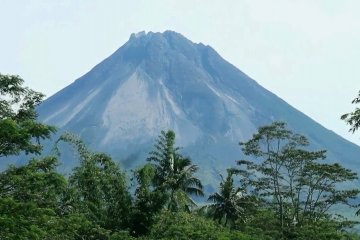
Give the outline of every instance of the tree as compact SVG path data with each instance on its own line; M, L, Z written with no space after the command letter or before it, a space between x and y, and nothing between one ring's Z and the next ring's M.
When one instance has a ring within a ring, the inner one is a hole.
M168 209L174 211L184 209L190 211L192 207L196 207L196 203L190 198L190 195L200 196L204 196L203 187L200 180L193 175L198 171L198 167L192 164L190 159L186 157L179 155L175 155L174 160L174 166L172 172L169 177L165 183L165 189L170 189L170 199L168 205Z
M209 196L208 201L214 202L210 206L214 220L218 220L219 224L223 219L225 227L228 223L228 222L232 225L238 220L245 222L249 211L253 210L256 204L256 198L246 195L246 189L234 186L234 181L233 176L237 171L233 169L227 169L227 177L224 179L221 175L222 181L220 184L219 192L213 194Z
M188 240L186 239L195 240L219 240L217 239L226 240L253 240L257 239L237 231L232 231L217 224L209 219L204 218L193 213L191 214L184 212L174 212L164 211L157 217L156 222L151 230L150 234L148 239L153 239L170 240L175 239Z
M10 197L2 197L0 200L0 239L44 239L48 236L47 231L50 227L48 223L52 221L56 220L56 216L52 209L45 208L41 208L32 202L21 202L14 199Z
M157 189L154 189L153 185L152 185L155 174L155 170L151 164L147 164L133 172L138 185L135 191L135 198L131 221L131 231L130 231L133 236L139 236L144 235L148 233L152 227L156 215L162 210L165 203L167 199L165 193Z
M154 146L154 150L150 152L146 161L153 162L153 166L155 170L154 180L154 184L158 187L164 184L169 177L172 173L174 165L174 155L178 154L180 148L175 146L175 133L170 130L166 132L162 130Z
M345 114L342 115L341 118L343 120L349 125L352 127L348 130L354 133L360 126L360 108L356 107L354 111L349 113ZM359 104L360 102L360 92L359 90L358 96L352 102L352 104Z
M168 194L169 199L167 208L173 211L188 209L196 205L189 195L203 196L203 187L200 180L193 175L199 170L197 166L192 164L191 159L183 156L178 152L180 148L175 147L175 133L170 130L166 132L162 131L154 147L156 149L151 152L147 160L151 162L155 170L154 183L155 188Z
M70 239L74 240L97 239L107 239L109 235L107 231L89 221L83 214L71 213L67 201L68 191L68 182L63 175L56 172L58 162L55 157L46 157L42 159L33 159L23 166L11 166L0 174L0 239ZM41 102L44 95L22 86L24 82L20 77L0 74L0 157L17 155L23 152L36 154L40 154L42 147L40 140L49 138L51 134L55 132L55 127L37 122L36 108Z
M12 155L19 155L23 150L26 154L31 153L39 154L42 148L39 140L49 138L51 134L55 132L55 127L40 123L36 121L37 117L36 109L45 95L22 86L24 81L18 76L0 74L0 153L0 157Z
M350 190L339 189L339 184L357 179L357 174L349 170L344 168L338 163L330 164L318 162L325 159L325 151L309 151L305 149L309 144L305 137L294 133L287 129L285 123L279 122L275 122L268 126L260 127L257 133L248 141L240 144L245 155L254 157L259 163L246 160L242 160L238 162L239 166L246 172L248 184L253 188L252 190L267 201L268 205L275 210L281 230L283 233L293 226L301 226L313 222L317 222L329 218L328 212L331 207L337 204L343 204L350 205L349 200L355 198L360 191L356 189L348 189Z
M129 220L131 205L131 198L126 185L125 175L109 156L103 153L94 153L87 149L84 143L76 136L70 133L66 133L61 136L57 142L64 141L73 145L79 154L80 158L80 166L76 167L69 179L70 188L72 192L69 202L73 205L75 212L79 212L85 214L89 220L102 227L113 231L127 228L129 224Z
M40 160L33 159L26 165L17 167L15 166L11 166L5 171L0 174L0 197L9 197L21 202L32 202L40 207L53 209L58 212L62 212L61 199L66 189L67 183L66 179L60 174L56 172L56 167L59 165L57 159L53 157L46 157Z
M330 239L335 240L343 240L347 239L352 240L359 239L359 235L349 232L350 228L344 231L344 223L330 218L319 219L318 221L292 227L284 234L279 227L276 213L270 209L261 208L250 218L246 222L241 224L240 226L236 225L237 229L242 232L258 239L267 240L289 239L304 240L326 240Z
M343 119L347 124L351 126L349 130L349 131L353 133L359 129L360 125L360 108L356 107L354 111L349 113L343 114L341 117L342 121ZM360 102L360 91L359 91L358 95L359 96L352 100L352 104L359 104ZM356 215L360 216L360 208L356 213Z
M104 239L108 233L97 225L93 224L83 214L70 213L66 199L68 183L65 177L55 171L58 164L57 158L51 157L46 157L40 160L34 159L24 166L11 166L6 170L0 174L0 239L86 239Z
M5 171L0 174L0 239L6 239L18 236L25 238L37 239L45 237L50 224L45 224L49 221L56 221L57 213L61 213L61 198L65 190L67 182L64 177L55 172L55 168L57 165L57 159L49 157L41 160L31 160L27 165L19 167L11 166Z

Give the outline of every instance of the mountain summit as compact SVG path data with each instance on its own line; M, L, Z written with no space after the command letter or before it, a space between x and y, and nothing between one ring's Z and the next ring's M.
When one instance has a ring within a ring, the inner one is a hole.
M335 161L340 161L349 168L360 155L360 148L323 127L270 92L225 60L212 48L201 43L195 44L177 32L166 31L163 33L143 32L131 35L130 39L114 53L72 84L47 99L38 109L41 121L58 126L61 132L67 130L79 134L92 148L110 153L114 158L119 159L125 167L133 167L144 162L146 154L150 151L155 139L161 130L173 129L177 135L178 142L200 167L207 176L212 176L222 169L233 166L241 154L238 142L248 139L258 127L276 121L285 121L291 129L307 136L315 148L327 149L329 158ZM74 165L68 162L64 164Z

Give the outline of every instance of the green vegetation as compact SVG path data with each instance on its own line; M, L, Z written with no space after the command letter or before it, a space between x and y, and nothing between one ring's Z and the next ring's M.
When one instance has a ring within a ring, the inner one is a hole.
M182 155L176 144L176 137L173 131L162 131L144 165L132 171L131 183L125 171L106 154L90 151L78 136L68 133L63 134L56 142L55 155L31 160L24 166L10 166L0 174L0 239L102 239L106 240L133 239L218 239L226 240L287 239L360 239L358 235L351 232L351 228L357 224L338 215L331 214L329 210L335 206L344 205L352 207L351 200L357 197L359 189L344 189L346 183L357 180L357 174L337 163L332 164L325 162L325 150L312 151L306 138L287 129L285 123L275 122L268 126L260 127L250 140L239 144L248 159L238 161L236 166L227 170L227 175L223 177L217 192L209 194L207 204L200 206L193 200L194 196L206 200L201 181L196 175L199 166L194 165L189 157ZM29 153L40 154L42 147L39 140L49 138L56 128L36 122L35 108L41 101L42 95L22 86L23 82L19 77L0 75L1 84L0 121L0 157ZM59 142L70 144L79 156L79 166L75 167L67 177L57 171L61 151ZM353 114L344 117L356 131L359 120L350 120Z
M175 146L175 133L170 130L166 132L162 131L154 147L155 150L151 152L148 161L153 162L152 166L155 171L153 182L155 189L162 192L167 195L168 200L167 203L167 209L173 211L186 210L190 211L191 208L196 206L195 202L188 195L204 196L203 187L201 181L194 176L198 168L197 166L192 164L190 158L182 156L179 152L179 148Z
M349 131L353 132L353 133L359 129L360 125L360 110L357 106L354 111L346 114L343 114L341 117L347 124L351 126L350 130ZM354 104L359 104L360 102L360 90L358 94L358 96L351 102Z
M264 202L266 208L273 211L276 225L282 239L293 238L299 238L302 232L298 233L298 229L306 229L310 226L332 223L335 228L337 223L340 230L341 225L351 227L352 223L340 220L335 220L329 213L329 209L334 206L340 204L350 205L349 201L356 198L359 192L359 189L340 189L339 184L352 181L357 179L357 174L348 169L346 169L337 163L329 164L320 162L325 158L325 151L309 151L305 149L309 144L305 137L294 133L287 129L285 123L276 122L268 126L260 127L258 133L254 134L252 139L244 143L240 143L243 152L247 155L257 159L259 163L246 160L237 161L240 168L239 173L242 177L243 184Z
M36 122L37 115L35 110L36 106L40 103L44 95L22 86L24 81L19 76L0 75L0 144L0 157L12 155L17 155L21 152L39 154L41 150L40 139L49 138L51 134L55 131L54 127L46 125Z
M220 225L223 221L224 226L230 225L231 226L235 226L235 224L240 222L244 223L248 220L251 215L255 213L258 206L258 198L254 196L248 195L244 195L246 189L238 187L235 187L234 180L233 176L237 171L233 169L228 169L227 172L228 176L224 179L222 175L222 182L220 183L219 192L214 193L209 196L208 201L212 202L214 203L209 205L207 210L214 220L217 220Z
M360 108L356 107L354 111L349 113L343 114L341 117L341 119L345 121L350 127L349 131L353 133L359 129L360 125ZM352 104L359 104L360 102L360 92L359 90L358 96L354 99L352 100ZM360 208L356 213L356 215L360 216Z

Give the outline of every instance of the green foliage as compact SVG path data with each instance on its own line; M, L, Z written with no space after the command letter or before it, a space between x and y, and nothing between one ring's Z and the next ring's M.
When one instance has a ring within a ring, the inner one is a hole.
M342 115L341 118L343 120L349 125L352 127L348 130L353 133L359 129L360 125L360 108L356 107L354 111L349 113L345 114ZM352 104L359 104L360 102L360 92L359 90L358 96L352 102ZM360 216L360 208L356 213L356 215Z
M241 168L240 172L253 192L264 199L268 204L270 208L274 210L278 219L279 227L284 234L295 226L299 227L326 219L329 215L328 210L333 206L337 204L345 204L349 205L349 200L355 198L359 192L357 189L339 190L338 184L357 179L356 173L344 168L337 163L333 164L320 163L319 161L325 158L325 151L309 151L304 148L308 146L308 140L303 136L293 133L285 128L285 124L280 122L276 122L271 125L259 128L258 133L254 134L252 139L247 142L240 144L244 153L249 156L252 156L260 162L259 164L249 161L243 160L238 162Z
M231 231L218 225L212 221L196 215L184 212L173 212L165 211L160 215L159 215L156 222L151 230L149 237L151 239L167 240L168 239L179 239L189 240L193 239L200 240L216 240L221 239L225 240L236 239L240 240L251 239L255 239L236 231Z
M110 157L103 153L94 153L88 150L82 141L74 135L66 133L60 137L59 141L65 141L73 145L77 150L80 156L80 166L76 167L69 179L69 186L71 194L69 201L77 211L84 214L94 223L106 229L115 231L123 229L129 225L129 218L131 206L131 198L127 189L125 175Z
M55 214L51 209L39 208L35 203L29 202L31 203L21 202L17 201L12 198L4 197L0 197L0 239L43 239L47 234L47 229L50 227L45 224L54 218Z
M126 188L125 176L114 163L109 156L102 154L95 154L87 161L83 162L80 167L75 168L72 176L70 176L70 187L75 190L75 204L79 204L79 208L83 210L85 214L96 223L108 229L117 230L127 226L127 218L129 215L131 204L130 196Z
M308 222L301 225L289 227L283 231L280 227L280 222L276 215L276 213L270 209L261 209L246 222L238 225L237 229L242 232L257 239L270 240L287 239L306 240L310 239L317 240L337 239L340 240L359 239L359 235L341 230L344 226L343 223L330 218L324 218L315 222Z
M131 240L140 239L140 238L136 238L131 236L129 233L130 232L124 231L118 231L120 232L116 232L110 236L109 240ZM141 238L143 239L144 239L146 238Z
M279 222L275 212L269 209L264 208L260 208L245 222L235 223L234 228L251 236L258 239L269 240L276 240L282 238L282 234Z
M49 157L39 160L32 159L27 165L18 167L12 166L8 169L0 174L0 239L65 239L99 239L98 236L106 235L107 233L87 220L83 215L66 213L67 206L64 201L66 195L67 183L66 179L60 174L56 172L57 159L53 157ZM91 238L92 234L97 237Z
M198 169L197 165L193 165L190 159L181 155L178 147L175 147L175 133L170 130L166 132L162 131L154 147L154 151L150 152L150 156L147 160L151 162L155 171L153 182L156 189L162 191L168 195L168 199L167 208L170 210L175 211L187 209L188 210L196 206L195 202L191 199L189 195L203 196L203 187L200 180L194 176Z
M219 192L210 195L208 199L212 204L191 212L196 205L189 195L203 196L203 188L200 180L195 177L198 167L192 164L191 160L179 153L179 148L175 146L175 133L171 131L162 131L148 159L149 163L133 172L137 183L133 199L129 193L125 175L118 165L107 154L90 151L78 137L69 133L63 134L56 143L63 142L71 144L79 155L80 165L74 169L68 179L56 171L58 160L52 156L39 159L33 159L23 166L11 166L0 174L0 239L104 240L135 239L220 239L224 240L289 239L340 239L360 239L357 234L344 231L354 224L349 221L329 215L328 209L337 204L346 204L359 193L358 189L338 190L338 184L357 179L356 174L338 164L320 163L325 157L325 151L307 151L307 139L286 129L284 123L275 122L269 126L261 127L249 142L241 143L243 152L257 161L240 160L238 169L229 169L227 177L220 183ZM42 94L22 86L23 80L17 76L0 75L0 157L20 154L21 152L38 154L41 150L40 140L47 138L55 131L54 127L38 123L35 109L43 98ZM359 108L352 113L344 115L343 119L352 126L351 131L357 130L360 125ZM240 181L238 187L234 180L240 176ZM352 102L360 103L360 95Z
M331 239L335 240L337 239L339 240L352 239L350 235L344 232L342 232L340 227L338 223L334 221L325 219L326 220L322 220L314 222L310 224L306 224L298 228L294 228L292 232L291 231L292 239L307 240L324 240Z
M135 236L143 235L149 232L154 222L154 218L164 207L169 210L174 211L188 210L196 205L189 196L190 194L203 196L202 186L201 181L194 176L198 168L192 164L190 159L183 156L178 152L179 148L175 146L175 134L172 130L166 132L162 131L154 147L154 151L151 151L147 160L151 162L134 172L134 176L137 181L138 186L135 192L135 200L132 215L131 234Z
M354 111L349 113L345 114L342 115L341 118L343 120L349 125L351 126L350 131L354 133L360 126L360 108L356 107ZM358 96L352 102L352 104L359 104L360 102L360 90Z
M147 234L150 230L154 221L155 216L162 210L167 200L166 194L163 192L152 187L152 183L155 175L155 170L151 164L147 164L133 173L137 181L138 186L135 192L135 198L131 221L131 234L135 236L139 236Z
M5 75L0 74L0 157L20 154L23 150L26 154L31 153L39 154L42 148L39 140L49 138L52 133L56 131L54 127L39 123L36 121L37 115L35 109L41 102L44 95L22 86L24 81L19 76Z
M213 194L209 196L208 201L214 202L209 207L214 220L218 220L219 224L223 221L225 226L229 223L234 226L235 221L241 222L245 222L250 215L254 213L257 203L256 205L257 200L254 196L250 196L246 194L246 189L237 187L234 186L234 182L233 175L237 172L232 169L228 169L227 172L228 176L224 179L221 175L223 181L220 183L219 192Z
M48 235L49 235L47 239L52 240L61 240L65 239L74 240L108 240L110 236L110 231L100 227L100 226L93 223L83 214L79 214L73 213L75 214L69 214L59 217L56 222L53 223L50 230L48 230Z
M67 186L67 182L63 176L55 171L58 164L57 159L53 157L47 157L40 160L32 159L27 165L18 167L11 166L5 171L0 174L0 197L9 197L20 202L32 202L41 207L54 209L58 212L62 212L61 199Z

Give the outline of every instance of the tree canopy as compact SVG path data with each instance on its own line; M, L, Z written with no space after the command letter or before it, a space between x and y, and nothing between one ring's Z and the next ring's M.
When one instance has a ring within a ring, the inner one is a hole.
M265 201L269 207L275 211L281 231L285 234L292 231L291 229L310 224L326 219L331 220L330 208L336 205L343 204L350 206L350 200L355 198L359 194L359 189L344 189L340 184L352 181L357 179L357 173L343 167L338 163L325 163L322 161L326 158L324 150L315 151L307 150L309 144L307 140L304 136L294 133L286 128L286 124L282 122L275 122L270 125L262 127L257 131L249 141L240 143L243 152L248 156L259 161L243 160L237 162L240 167L239 173L243 175L247 185L254 193Z
M354 111L349 113L343 114L341 117L341 119L345 121L350 127L349 131L354 132L359 129L360 125L360 108L356 107ZM358 95L354 100L353 98L352 104L359 104L360 102L360 91L359 91Z
M202 202L200 206L193 200L193 196L201 197L205 195L201 180L196 175L199 169L188 156L184 156L176 145L176 133L171 130L161 132L146 162L132 171L131 183L125 170L107 154L90 150L79 137L71 133L63 133L55 143L55 155L35 158L20 166L12 165L0 172L0 239L67 239L71 240L180 239L220 239L225 240L304 239L360 239L359 234L349 232L355 223L342 217L338 209L340 205L353 206L359 191L345 184L357 179L356 173L341 166L340 162L333 163L326 161L326 150L313 150L305 136L294 133L282 122L275 122L267 126L260 127L250 140L239 143L246 159L238 161L236 167L229 167L219 186L218 191L208 196L208 203ZM40 140L49 138L56 128L37 122L36 108L41 102L43 95L23 86L23 81L19 76L0 75L0 157L29 153L40 154L42 147ZM58 171L62 152L59 146L60 141L71 145L79 157L77 166L65 175ZM352 132L359 128L359 108L354 112L342 117L352 126ZM353 102L360 103L360 96Z
M43 94L23 86L24 81L19 76L9 75L4 75L0 74L0 157L12 155L17 155L22 152L39 154L42 148L39 140L49 138L51 134L55 132L55 127L37 122L37 117L36 108L41 102L44 96Z
M179 153L180 148L175 146L175 133L170 130L166 132L162 131L155 144L154 149L149 155L148 159L152 164L155 170L154 183L155 188L163 191L168 194L168 209L174 211L182 209L189 209L192 207L196 206L195 202L191 199L189 195L202 196L204 195L201 181L193 175L197 172L198 167L192 163L191 159Z

